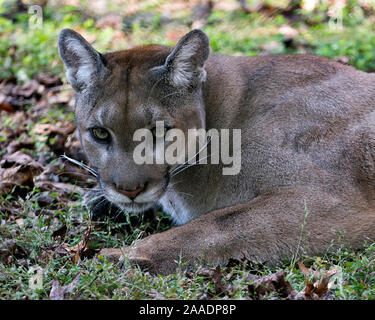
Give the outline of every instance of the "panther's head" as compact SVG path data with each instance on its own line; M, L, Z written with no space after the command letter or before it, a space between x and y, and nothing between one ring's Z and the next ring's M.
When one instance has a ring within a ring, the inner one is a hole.
M166 163L138 164L134 159L134 151L141 141L134 141L136 131L143 128L148 129L155 135L165 135L155 130L157 121L164 121L165 128L177 128L186 134L188 129L197 128L205 128L205 115L202 94L202 84L205 80L206 74L204 66L209 54L209 42L207 37L201 30L194 30L185 35L174 48L157 45L146 45L127 50L103 54L96 51L81 35L70 29L63 29L59 37L58 46L60 56L66 68L67 79L76 92L75 118L82 146L89 161L97 169L100 185L106 198L121 208L133 212L142 211L152 206L163 194L168 186L170 173L174 167ZM164 142L166 147L173 142ZM189 148L184 148L186 155ZM181 157L187 157L182 153Z

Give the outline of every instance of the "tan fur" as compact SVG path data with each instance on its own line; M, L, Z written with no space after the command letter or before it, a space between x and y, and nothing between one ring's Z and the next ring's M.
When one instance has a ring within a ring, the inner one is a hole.
M366 241L374 241L375 235L375 76L321 57L306 55L266 56L253 58L211 55L207 58L208 42L202 31L194 31L182 39L175 49L156 45L145 46L104 55L102 66L95 50L88 52L92 56L94 85L87 85L72 77L77 93L76 118L84 149L89 159L99 171L103 190L116 203L128 210L140 211L159 201L179 225L165 232L147 237L128 250L129 258L156 273L169 273L175 271L180 258L191 266L196 262L213 263L225 263L232 258L239 259L244 258L274 264L299 252L298 244L308 254L319 254L343 244L358 248ZM165 120L184 131L190 128L242 129L242 170L237 176L222 176L222 165L193 166L170 180L165 177L169 169L167 165L135 165L132 159L132 151L136 144L131 140L135 129L151 126L156 119ZM115 188L134 190L139 184L149 182L148 187L160 191L152 202L141 205L123 203ZM174 56L181 54L186 47L195 51L191 62L188 86L179 86L169 75L173 70ZM114 145L110 147L99 146L87 135L87 126L100 120L102 126L110 129L114 137ZM75 75L74 53L67 52L65 40L78 35L66 29L60 37L59 48L62 58L71 74ZM200 76L203 65L207 75L205 80ZM302 239L300 243L304 217L307 216ZM161 82L160 73L167 80Z

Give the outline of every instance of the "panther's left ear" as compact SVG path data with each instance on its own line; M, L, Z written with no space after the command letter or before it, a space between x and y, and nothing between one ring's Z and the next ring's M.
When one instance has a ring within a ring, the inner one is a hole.
M178 87L183 87L196 84L205 80L206 76L206 72L204 69L204 64L208 57L210 49L209 46L209 40L207 36L203 31L196 29L186 34L177 44L171 53L167 58L164 66L167 70L168 77L171 84Z
M61 58L66 68L66 73L68 81L77 92L89 87L95 87L96 84L103 79L107 71L105 65L104 57L98 52L78 33L70 29L65 29L60 32L58 43L58 50Z

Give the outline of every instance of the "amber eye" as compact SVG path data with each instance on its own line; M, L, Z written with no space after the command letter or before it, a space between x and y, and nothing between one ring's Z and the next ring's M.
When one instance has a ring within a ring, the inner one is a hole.
M108 142L110 139L110 134L106 129L102 128L92 128L91 131L92 136L98 141L101 142Z

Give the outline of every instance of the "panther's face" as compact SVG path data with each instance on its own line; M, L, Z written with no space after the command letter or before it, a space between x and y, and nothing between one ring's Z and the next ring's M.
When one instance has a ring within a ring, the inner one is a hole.
M209 44L206 35L201 31L195 30L184 36L174 48L152 45L102 55L95 51L90 44L74 31L66 29L61 32L59 39L59 53L66 67L68 80L76 92L76 101L75 118L82 145L87 157L92 165L96 168L100 185L107 199L123 209L134 212L142 211L150 207L161 198L168 186L172 170L177 166L166 163L139 163L135 156L142 139L137 135L138 129L148 129L151 136L151 156L155 161L156 155L155 143L161 140L165 148L173 142L164 137L169 128L180 129L186 136L188 129L205 128L205 116L201 89L201 85L205 78L204 64L209 54ZM189 145L177 157L186 159ZM162 122L163 127L156 126Z

